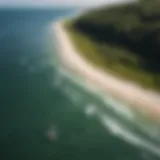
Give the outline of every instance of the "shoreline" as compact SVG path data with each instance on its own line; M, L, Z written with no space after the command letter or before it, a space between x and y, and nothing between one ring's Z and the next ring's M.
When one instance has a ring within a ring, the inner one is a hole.
M131 106L134 106L135 109L141 110L153 118L158 119L160 119L160 94L155 92L144 89L137 85L133 83L126 80L121 79L109 73L105 72L97 67L91 65L87 60L83 59L81 55L76 49L73 45L71 40L67 32L63 26L63 20L60 21L53 24L53 25L56 35L57 40L59 44L59 55L63 65L70 70L83 77L86 82L91 85L105 92L111 93L110 94L114 97L119 99L127 103Z

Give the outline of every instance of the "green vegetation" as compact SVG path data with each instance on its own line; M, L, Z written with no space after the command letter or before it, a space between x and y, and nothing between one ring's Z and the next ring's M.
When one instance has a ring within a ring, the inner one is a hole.
M113 72L118 75L141 84L141 86L154 89L156 90L160 90L160 1L156 0L141 0L138 2L124 5L108 7L104 7L90 12L86 14L81 16L72 22L67 24L66 26L74 42L77 47L86 58L96 65L97 65L108 71Z

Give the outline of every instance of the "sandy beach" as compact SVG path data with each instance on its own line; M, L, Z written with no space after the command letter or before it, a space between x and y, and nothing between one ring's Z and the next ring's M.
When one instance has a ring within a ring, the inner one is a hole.
M159 93L148 90L146 90L142 88L138 85L110 74L105 72L99 68L93 66L86 60L81 57L80 54L73 45L67 32L63 26L63 21L59 21L59 22L53 24L54 32L56 33L56 37L59 44L59 49L60 53L59 54L63 64L66 67L72 70L83 77L86 82L87 83L92 85L95 87L97 87L102 90L108 92L114 96L116 98L120 99L125 102L127 102L130 106L138 108L138 109L143 111L153 118L159 119L160 117L160 95Z

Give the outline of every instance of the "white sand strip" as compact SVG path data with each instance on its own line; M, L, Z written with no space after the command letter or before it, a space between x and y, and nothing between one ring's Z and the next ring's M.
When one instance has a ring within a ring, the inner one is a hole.
M72 44L72 43L69 36L67 32L63 26L63 21L59 21L61 22L54 23L54 29L59 45L60 55L63 65L68 68L81 75L86 81L86 82L95 86L102 90L104 90L110 93L117 98L118 98L136 107L141 110L145 111L145 112L151 114L149 115L155 118L160 118L160 94L152 91L146 90L136 84L130 82L105 72L100 69L96 67L91 65L87 60L83 59L80 55L81 55Z

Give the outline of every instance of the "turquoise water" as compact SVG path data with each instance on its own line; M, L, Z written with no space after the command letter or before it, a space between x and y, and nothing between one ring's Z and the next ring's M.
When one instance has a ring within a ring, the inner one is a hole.
M51 10L43 9L27 9L23 10L18 9L6 10L0 10L0 99L0 159L9 160L40 160L47 160L52 159L61 160L65 159L82 160L106 159L115 160L138 160L159 159L160 155L159 134L158 126L153 126L137 116L134 111L128 109L123 103L114 101L110 94L107 95L87 85L83 78L76 75L68 71L62 67L61 62L58 56L58 46L53 29L52 23L63 16L70 15L75 9L55 9Z

